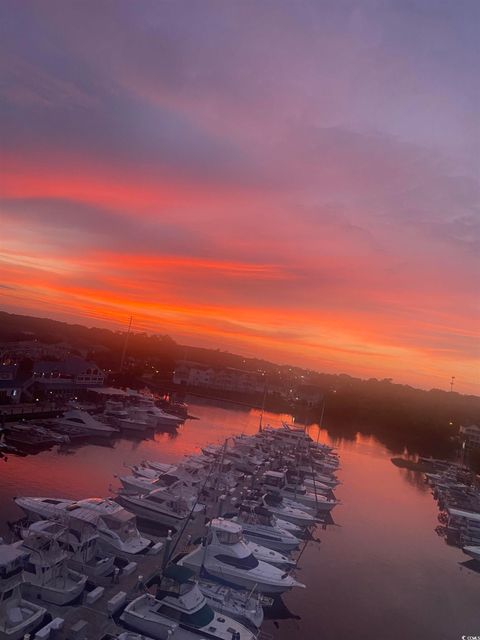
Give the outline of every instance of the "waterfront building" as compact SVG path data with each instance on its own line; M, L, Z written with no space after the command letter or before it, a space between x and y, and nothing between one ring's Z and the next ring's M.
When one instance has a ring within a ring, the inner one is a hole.
M480 426L474 424L467 426L460 426L460 439L465 443L465 448L480 448Z
M173 383L189 387L197 387L244 393L259 393L263 392L265 385L265 380L260 372L237 369L232 367L218 368L203 364L194 362L182 362L177 364L174 372Z
M75 390L85 388L103 386L106 377L104 372L93 362L89 361L77 356L72 356L62 361L41 361L34 364L33 373L34 380L41 388L49 391L64 390Z

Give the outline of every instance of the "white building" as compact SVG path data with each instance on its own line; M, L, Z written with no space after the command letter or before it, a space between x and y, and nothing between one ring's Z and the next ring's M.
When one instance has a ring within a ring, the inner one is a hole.
M216 369L207 365L191 362L183 362L177 364L173 378L173 383L181 385L247 393L258 393L263 392L265 384L264 379L261 373L246 371L228 367L226 368Z
M467 426L460 426L460 438L464 441L467 448L480 448L480 426L476 425L471 425Z

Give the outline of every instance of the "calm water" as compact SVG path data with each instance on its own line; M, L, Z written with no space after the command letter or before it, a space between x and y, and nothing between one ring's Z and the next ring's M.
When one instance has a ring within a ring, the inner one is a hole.
M463 635L480 635L480 576L461 565L467 559L459 549L449 547L433 532L437 522L437 509L428 489L419 476L391 465L389 452L374 439L358 437L355 442L343 440L333 442L340 452L342 469L338 474L342 482L335 493L343 503L334 510L335 526L316 532L322 543L309 542L301 556L298 578L307 585L307 590L296 590L284 596L285 608L280 617L266 622L263 629L281 640L296 638L341 640L349 638L403 640L460 640ZM135 463L149 457L173 462L199 449L205 442L219 442L232 433L255 433L260 415L256 411L238 410L229 405L221 407L192 401L189 409L201 420L189 420L175 438L165 434L156 434L155 439L142 441L123 439L110 446L89 445L62 451L54 450L23 458L10 457L7 463L0 461L0 532L6 533L6 522L22 515L11 499L17 495L53 495L77 498L95 495L107 495L119 484L114 475L123 473L122 465ZM320 432L320 441L331 442L325 432ZM271 424L278 424L282 416L271 416ZM316 438L316 426L310 432Z

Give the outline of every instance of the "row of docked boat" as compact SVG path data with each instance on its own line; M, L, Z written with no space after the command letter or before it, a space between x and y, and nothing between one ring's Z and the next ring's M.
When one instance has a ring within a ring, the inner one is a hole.
M134 401L127 403L119 401L107 400L102 410L94 415L75 403L71 403L59 418L35 422L24 422L12 424L4 427L1 440L6 453L16 453L23 450L40 449L68 443L74 440L93 437L98 438L111 438L119 435L124 431L142 433L156 429L173 430L177 428L184 422L185 418L181 416L169 413L157 405L153 399L145 397L135 397Z
M448 543L460 547L467 555L476 560L480 561L480 490L475 483L476 478L474 473L463 464L438 461L437 468L425 474L425 480L432 488L432 494L439 506L439 526L436 531L445 536Z
M162 566L156 566L156 577L143 592L131 593L119 619L129 631L117 637L133 640L135 636L156 639L216 638L228 640L252 640L258 637L263 618L263 608L272 602L271 597L304 586L294 577L297 562L292 556L309 529L325 519L338 502L333 494L338 482L335 472L339 467L338 455L330 448L313 442L304 431L285 425L280 429L267 428L253 436L238 436L221 445L205 447L200 455L189 457L174 465L158 460L147 460L127 468L130 472L119 477L121 485L115 498L87 498L75 501L60 497L21 496L14 499L27 517L17 530L19 541L0 548L0 566L9 574L9 558L15 549L14 565L18 568L16 586L11 596L0 575L0 603L0 638L21 638L38 614L38 597L46 603L67 604L77 599L84 589L86 580L111 575L118 557L127 560L149 554L155 567L155 556L163 548ZM169 538L159 543L140 532L138 522L177 531L172 543ZM36 604L31 608L27 599L33 592ZM12 635L10 628L13 618L18 622ZM2 625L9 628L8 635L2 636ZM63 585L58 595L56 590L58 584ZM34 564L43 566L39 572Z

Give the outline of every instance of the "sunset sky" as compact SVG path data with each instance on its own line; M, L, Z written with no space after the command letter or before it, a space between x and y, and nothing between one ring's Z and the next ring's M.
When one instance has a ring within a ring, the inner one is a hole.
M244 0L25 2L3 0L0 9L0 195L1 199L0 298L3 310L123 329L132 313L135 329L169 334L180 342L223 349L318 369L447 389L454 374L458 391L479 393L480 82L479 0Z

